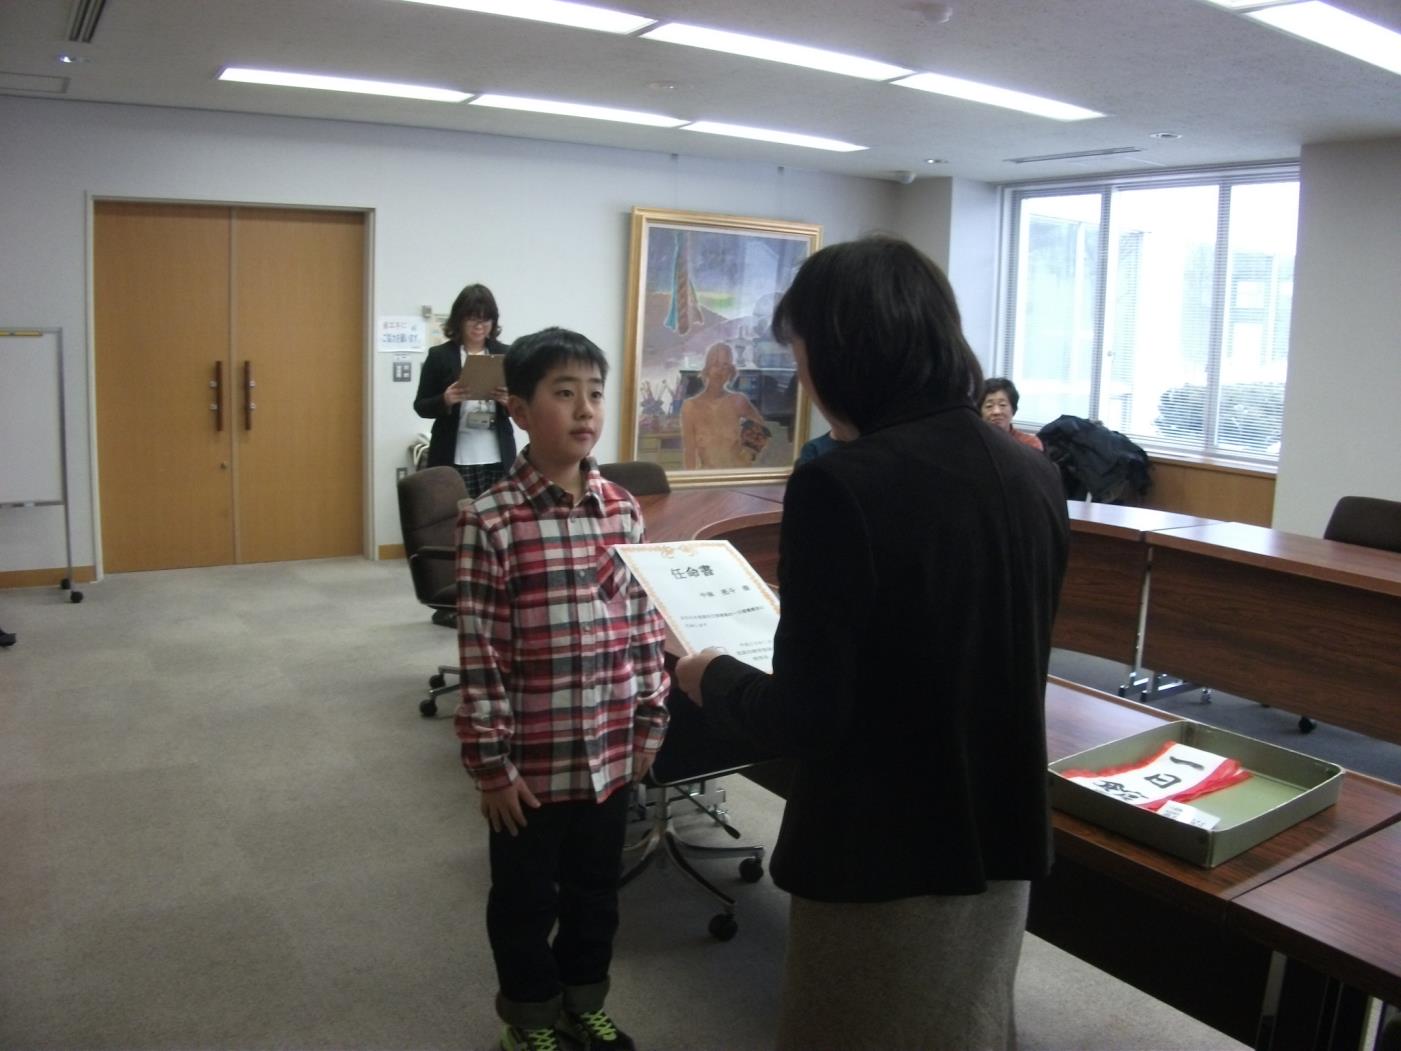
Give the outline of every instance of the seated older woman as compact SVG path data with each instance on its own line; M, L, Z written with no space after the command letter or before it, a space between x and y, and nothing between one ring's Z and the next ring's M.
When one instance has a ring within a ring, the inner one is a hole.
M1017 389L1011 380L1004 378L990 378L985 381L980 402L980 410L983 419L994 426L1009 433L1016 441L1040 451L1044 451L1043 442L1034 435L1014 430L1011 425L1020 401Z

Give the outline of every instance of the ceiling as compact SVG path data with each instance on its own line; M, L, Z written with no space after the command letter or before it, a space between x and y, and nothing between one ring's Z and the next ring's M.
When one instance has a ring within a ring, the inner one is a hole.
M899 0L602 0L601 6L786 40L997 84L1103 111L1105 118L1066 123L901 88L669 44L391 0L106 0L90 44L67 40L78 0L3 0L0 4L0 94L333 119L525 137L755 162L877 178L958 176L998 183L1107 172L1296 158L1303 143L1401 135L1401 77L1196 0L951 0L946 4ZM808 133L867 145L867 151L841 154L660 129L444 104L218 82L215 76L225 64L280 68L573 101ZM1333 0L1335 4L1401 32L1401 0ZM1011 158L1122 147L1142 152L1075 160L1010 163ZM60 65L62 52L83 61Z

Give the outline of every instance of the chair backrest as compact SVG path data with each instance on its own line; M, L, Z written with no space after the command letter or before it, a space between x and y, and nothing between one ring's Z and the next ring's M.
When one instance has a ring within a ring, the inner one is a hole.
M635 496L642 496L667 493L671 491L665 469L659 464L647 461L626 461L599 465L599 470L603 477L623 487Z
M1325 539L1401 553L1401 502L1362 496L1345 496L1337 502L1324 532Z
M402 536L418 600L426 604L441 604L441 594L454 587L454 563L450 560L432 560L414 557L425 547L453 549L458 503L467 497L466 487L456 468L439 466L408 474L397 483Z

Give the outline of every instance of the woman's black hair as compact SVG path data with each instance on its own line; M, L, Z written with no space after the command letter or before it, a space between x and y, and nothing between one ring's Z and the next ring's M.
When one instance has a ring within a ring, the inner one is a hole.
M463 320L468 317L489 319L493 324L487 338L494 339L500 335L499 313L493 294L486 286L478 283L465 286L455 299L447 319L443 325L443 334L448 340L461 343L463 339Z
M514 342L505 356L503 367L508 392L529 402L540 382L550 370L558 365L573 362L595 366L601 379L607 380L608 361L599 347L586 337L576 332L558 327L552 327L520 337Z
M820 403L864 433L905 410L935 404L973 404L983 385L982 369L962 333L960 315L951 286L939 267L906 241L886 236L872 236L822 249L804 263L774 312L773 328L777 338L787 345L795 336L805 343L809 373Z
M985 380L979 400L980 405L990 395L1000 391L1006 394L1014 416L1017 412L1019 404L1019 393L1013 382L1009 379L1001 377L996 377Z

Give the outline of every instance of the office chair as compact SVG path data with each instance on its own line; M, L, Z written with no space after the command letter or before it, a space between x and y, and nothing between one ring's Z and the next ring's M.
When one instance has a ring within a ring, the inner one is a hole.
M1339 499L1324 530L1323 539L1401 553L1401 502L1362 496L1346 496Z
M700 710L684 695L674 689L668 699L671 721L667 736L648 775L643 780L651 813L650 829L641 839L627 847L625 853L642 855L623 875L619 886L626 886L654 863L661 869L672 867L690 881L690 885L721 905L722 911L711 918L707 929L716 940L727 941L736 935L735 899L717 887L693 866L688 859L741 859L739 877L750 884L763 878L764 846L715 847L689 843L677 835L672 803L690 802L737 840L741 834L727 822L725 812L702 801L707 780L743 770L764 758L745 755L744 750L713 738L704 724Z
M660 464L638 460L633 461L618 462L599 465L600 474L606 479L627 489L633 496L642 496L667 493L671 491L665 470Z
M672 723L653 767L644 781L653 820L648 834L628 849L642 852L642 858L622 876L625 885L653 862L672 865L702 892L719 901L723 911L711 918L708 930L717 940L729 941L739 930L734 917L735 900L699 873L686 858L709 859L742 858L738 873L745 882L756 882L763 877L763 847L707 847L682 841L673 826L672 802L688 802L705 812L733 838L740 839L740 833L728 824L723 813L700 802L707 781L752 767L752 778L772 788L764 776L781 776L781 762L768 762L772 757L751 755L736 744L715 739L704 722L700 711L687 696L674 689L668 700ZM777 540L782 511L774 510L718 522L696 531L695 539L728 539L770 586L776 586Z
M402 534L415 594L419 602L435 610L452 611L456 609L455 548L455 528L459 502L467 498L466 486L454 467L438 466L409 474L399 480L397 488ZM428 695L419 703L419 712L426 718L437 715L437 696L457 690L457 684L448 685L448 676L458 676L459 667L439 665L436 673L430 677Z

